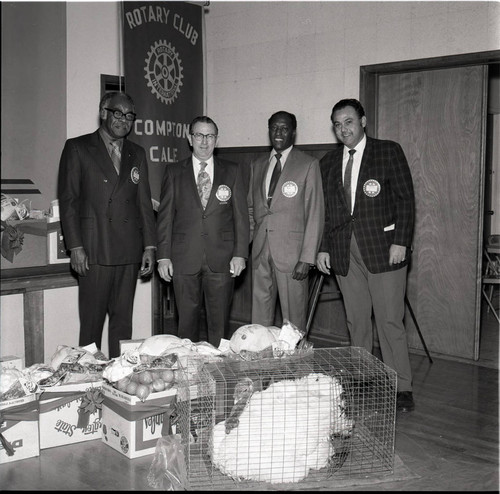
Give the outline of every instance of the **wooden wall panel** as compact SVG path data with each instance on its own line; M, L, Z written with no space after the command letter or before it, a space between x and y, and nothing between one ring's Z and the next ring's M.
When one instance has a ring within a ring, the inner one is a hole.
M482 66L465 67L384 75L379 77L378 121L378 137L398 141L402 146L408 159L414 180L416 199L416 222L413 254L408 283L408 295L429 349L435 352L467 358L474 358L475 337L478 326L480 265L479 257L482 226L482 206L484 179L482 155L484 111L483 99L485 71ZM420 340L409 322L410 347L420 348Z

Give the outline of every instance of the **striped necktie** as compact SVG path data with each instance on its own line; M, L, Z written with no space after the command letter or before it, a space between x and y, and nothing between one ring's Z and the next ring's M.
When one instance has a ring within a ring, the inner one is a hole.
M118 175L120 174L121 156L119 145L116 141L112 141L111 144L111 156L113 163L113 164Z

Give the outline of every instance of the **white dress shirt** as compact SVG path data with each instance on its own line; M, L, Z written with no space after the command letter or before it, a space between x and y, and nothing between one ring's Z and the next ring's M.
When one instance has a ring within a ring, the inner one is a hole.
M266 195L268 193L272 174L276 163L275 155L278 153L272 148L269 159L269 165L268 170L266 176L265 187ZM280 159L281 165L282 172L283 170L288 156L293 147L293 145L281 152L281 157Z
M351 214L354 209L357 185L362 158L366 144L366 133L361 141L353 148L357 151L353 156L353 162L351 180ZM343 182L345 179L345 171L348 159L349 159L349 148L346 146L344 145L342 170Z

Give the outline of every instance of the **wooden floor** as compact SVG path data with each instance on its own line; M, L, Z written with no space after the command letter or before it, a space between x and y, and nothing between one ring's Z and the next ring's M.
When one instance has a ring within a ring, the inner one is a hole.
M499 491L498 366L498 325L492 314L484 313L482 340L486 348L485 357L474 364L438 359L431 364L425 356L411 354L414 383L415 410L411 413L398 415L396 423L396 453L406 468L407 473L402 480L339 487L332 481L325 490L471 491ZM42 450L40 456L0 466L0 485L2 490L155 490L148 485L147 476L153 456L130 460L97 439L73 445Z

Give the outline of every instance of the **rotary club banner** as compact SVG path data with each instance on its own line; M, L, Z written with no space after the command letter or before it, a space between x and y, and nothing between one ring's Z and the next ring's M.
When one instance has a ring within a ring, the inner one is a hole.
M191 119L203 114L203 54L202 25L203 7L186 2L134 2L124 1L122 5L123 11L124 61L125 88L135 101L137 118L129 138L145 148L149 163L149 178L153 200L159 201L164 166L188 157L191 153L187 139Z

